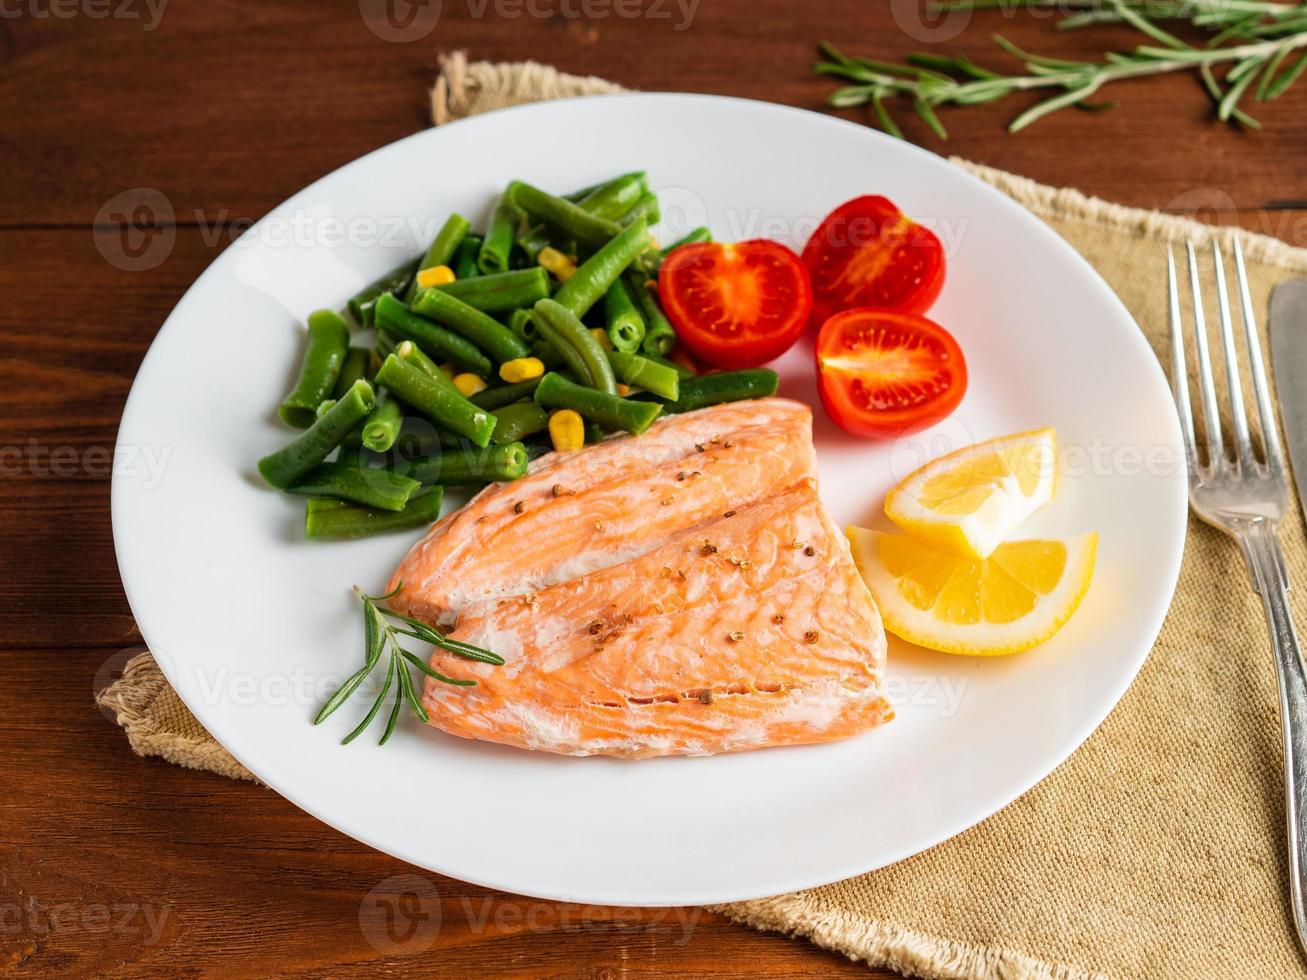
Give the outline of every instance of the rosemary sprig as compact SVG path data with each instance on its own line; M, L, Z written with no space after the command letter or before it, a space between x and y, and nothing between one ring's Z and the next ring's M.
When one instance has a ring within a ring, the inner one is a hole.
M390 656L385 668L385 678L380 693L360 723L342 740L342 744L350 743L369 727L379 713L392 689L396 688L388 721L379 743L384 745L395 731L403 705L407 703L414 717L425 723L429 717L419 698L409 670L410 666L443 683L458 686L475 686L476 680L448 678L401 645L398 636L404 635L429 643L463 658L493 665L504 665L503 657L472 645L449 639L426 624L377 604L393 597L403 587L401 582L392 592L379 596L369 596L356 587L354 591L362 600L364 617L365 653L363 666L343 682L323 706L314 721L315 725L322 723L344 704L359 688L389 650ZM404 623L406 627L394 626L385 617L391 617Z
M1021 91L1055 90L1054 94L1019 114L1007 128L1016 133L1042 118L1064 108L1107 109L1111 104L1088 101L1104 86L1124 79L1196 71L1217 108L1217 118L1257 129L1261 125L1238 105L1251 93L1256 102L1276 99L1307 71L1307 53L1289 58L1307 46L1307 2L1289 3L1258 0L946 0L935 9L1056 8L1064 15L1058 28L1076 28L1099 23L1122 23L1143 34L1146 41L1127 53L1110 52L1100 61L1080 61L1045 57L1024 51L998 34L993 39L998 46L1021 63L1024 73L1007 74L981 67L964 56L912 54L904 64L847 56L827 42L819 48L824 59L813 66L814 73L836 76L855 83L834 91L827 101L835 107L870 105L881 127L893 135L902 135L888 107L892 99L906 100L940 138L948 138L935 108L945 105L964 106L996 101ZM1159 25L1171 20L1187 22L1211 33L1204 47L1193 46ZM1219 80L1213 68L1228 66Z

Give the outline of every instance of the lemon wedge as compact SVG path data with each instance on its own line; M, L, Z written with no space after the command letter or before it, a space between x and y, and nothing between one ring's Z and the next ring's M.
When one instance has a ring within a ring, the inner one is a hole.
M1072 616L1089 587L1095 561L1097 535L1092 533L1061 540L1020 540L1002 544L984 561L937 551L909 537L850 527L847 532L855 562L881 611L886 630L906 640L932 650L976 656L998 656L1026 650L1052 637Z
M909 475L886 496L885 511L890 519L922 543L942 551L978 559L988 558L1018 525L1055 496L1057 479L1055 431L1050 427L998 438L973 445L932 461Z

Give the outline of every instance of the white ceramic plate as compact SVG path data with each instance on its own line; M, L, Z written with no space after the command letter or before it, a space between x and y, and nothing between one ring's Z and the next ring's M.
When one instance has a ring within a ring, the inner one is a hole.
M769 104L691 95L630 95L533 104L420 133L353 162L294 196L223 253L184 297L155 340L131 392L118 437L122 450L167 460L157 480L146 467L124 467L113 483L113 530L125 589L144 636L182 698L219 742L275 790L344 833L426 869L513 892L563 900L620 904L692 904L748 898L830 882L895 862L953 836L1015 799L1053 769L1097 727L1132 681L1159 629L1178 575L1186 508L1177 425L1161 370L1126 310L1095 272L1046 226L1003 196L931 154L849 122ZM894 445L858 441L832 427L816 402L808 346L778 361L784 392L815 404L822 495L838 521L878 525L883 492L927 455L999 434L1054 424L1068 453L1060 497L1026 529L1032 535L1101 532L1097 574L1081 610L1054 640L1025 655L990 661L933 654L891 642L889 678L899 717L886 727L841 743L704 758L639 761L563 758L459 740L406 721L390 744L336 744L362 707L351 705L318 729L309 724L326 693L361 661L361 621L350 586L380 587L417 533L341 544L301 541L302 502L261 487L253 463L292 436L273 416L298 364L303 317L316 307L339 307L355 289L426 245L437 222L454 209L482 222L506 181L519 177L559 192L642 167L664 199L663 240L706 220L720 240L775 236L797 247L829 209L855 195L881 192L936 229L948 250L948 284L931 315L953 330L969 357L970 390L953 419Z

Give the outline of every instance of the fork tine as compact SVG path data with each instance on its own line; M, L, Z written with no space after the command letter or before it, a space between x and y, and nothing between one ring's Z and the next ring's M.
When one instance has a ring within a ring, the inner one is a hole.
M1225 463L1225 457L1218 405L1215 392L1202 294L1199 278L1198 261L1193 244L1190 240L1186 245L1190 286L1195 322L1195 338L1199 369L1198 378L1203 410L1205 432L1207 436L1209 466L1214 472Z
M1187 371L1187 361L1183 336L1184 332L1180 309L1174 254L1168 245L1168 291L1171 352L1171 378L1173 391L1182 431L1188 468L1191 477L1197 478L1199 470Z
M1285 465L1274 414L1261 347L1257 322L1253 311L1244 258L1239 240L1235 238L1234 254L1242 320L1244 328L1267 462L1269 466L1284 469Z
M1218 243L1213 239L1212 244L1213 258L1215 266L1219 313L1233 428L1238 464L1251 466L1254 462L1243 395L1223 260Z

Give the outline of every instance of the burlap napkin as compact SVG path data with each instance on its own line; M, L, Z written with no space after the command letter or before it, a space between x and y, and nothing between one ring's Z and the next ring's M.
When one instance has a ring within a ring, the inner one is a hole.
M873 964L927 977L1286 976L1304 972L1287 905L1282 765L1272 661L1261 611L1233 542L1192 520L1179 587L1161 636L1135 684L1100 729L1066 763L1016 803L957 838L893 867L826 887L722 908L743 923L803 936ZM959 161L1039 215L1086 256L1124 300L1159 353L1166 350L1162 275L1165 243L1239 235L1248 257L1256 309L1265 314L1272 285L1307 270L1307 253L1269 239L1106 203ZM99 699L114 710L136 752L234 777L251 778L195 721L145 653ZM448 58L432 92L436 123L517 103L566 95L617 91L612 83L563 75L543 66L470 63L456 54ZM1307 582L1307 544L1297 511L1281 530L1293 582ZM1307 603L1295 601L1298 622L1307 626Z

